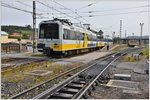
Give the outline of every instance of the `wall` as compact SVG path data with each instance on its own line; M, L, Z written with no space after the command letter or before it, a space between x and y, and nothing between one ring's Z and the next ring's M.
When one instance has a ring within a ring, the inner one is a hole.
M1 43L6 43L13 42L18 43L20 42L16 39L11 39L7 37L9 36L5 35L1 35ZM25 39L21 39L21 43L32 42L31 40Z

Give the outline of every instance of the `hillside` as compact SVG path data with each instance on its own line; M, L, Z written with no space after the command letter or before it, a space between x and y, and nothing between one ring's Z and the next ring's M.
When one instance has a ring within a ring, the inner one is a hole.
M17 32L23 34L28 34L32 33L32 29L30 25L22 26L15 26L11 25L7 26L2 25L1 28L1 30L7 32L9 34L14 33L12 32Z

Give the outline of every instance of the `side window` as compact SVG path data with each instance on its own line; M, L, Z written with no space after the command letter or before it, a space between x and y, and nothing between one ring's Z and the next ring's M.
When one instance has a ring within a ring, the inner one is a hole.
M84 33L81 33L80 38L81 36L81 40L84 40Z
M68 30L64 29L63 39L67 39L67 31Z
M75 31L72 31L71 36L73 37L70 39L75 40L76 40L76 35Z
M41 29L40 32L39 38L44 38L44 29Z
M71 38L71 33L70 35L71 31L69 30L67 30L67 40L70 40Z
M77 41L78 40L80 40L80 35L81 33L80 32L76 32Z

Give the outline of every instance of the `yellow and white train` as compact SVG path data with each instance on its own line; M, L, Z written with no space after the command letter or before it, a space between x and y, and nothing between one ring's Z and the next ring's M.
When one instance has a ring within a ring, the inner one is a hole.
M95 33L94 32L82 27L82 28L71 24L71 23L66 20L54 19L55 20L42 21L39 25L38 39L37 46L38 51L41 52L46 53L48 56L53 55L66 55L79 54L79 53L91 51L99 49L103 47L106 43L106 41L99 41L97 38L97 34Z

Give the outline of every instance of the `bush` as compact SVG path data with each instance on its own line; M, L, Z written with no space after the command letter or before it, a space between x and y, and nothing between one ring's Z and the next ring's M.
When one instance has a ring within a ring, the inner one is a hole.
M8 36L8 38L16 39L20 39L20 37L14 36Z
M149 56L149 48L145 48L141 50L140 54L142 54L146 56Z

